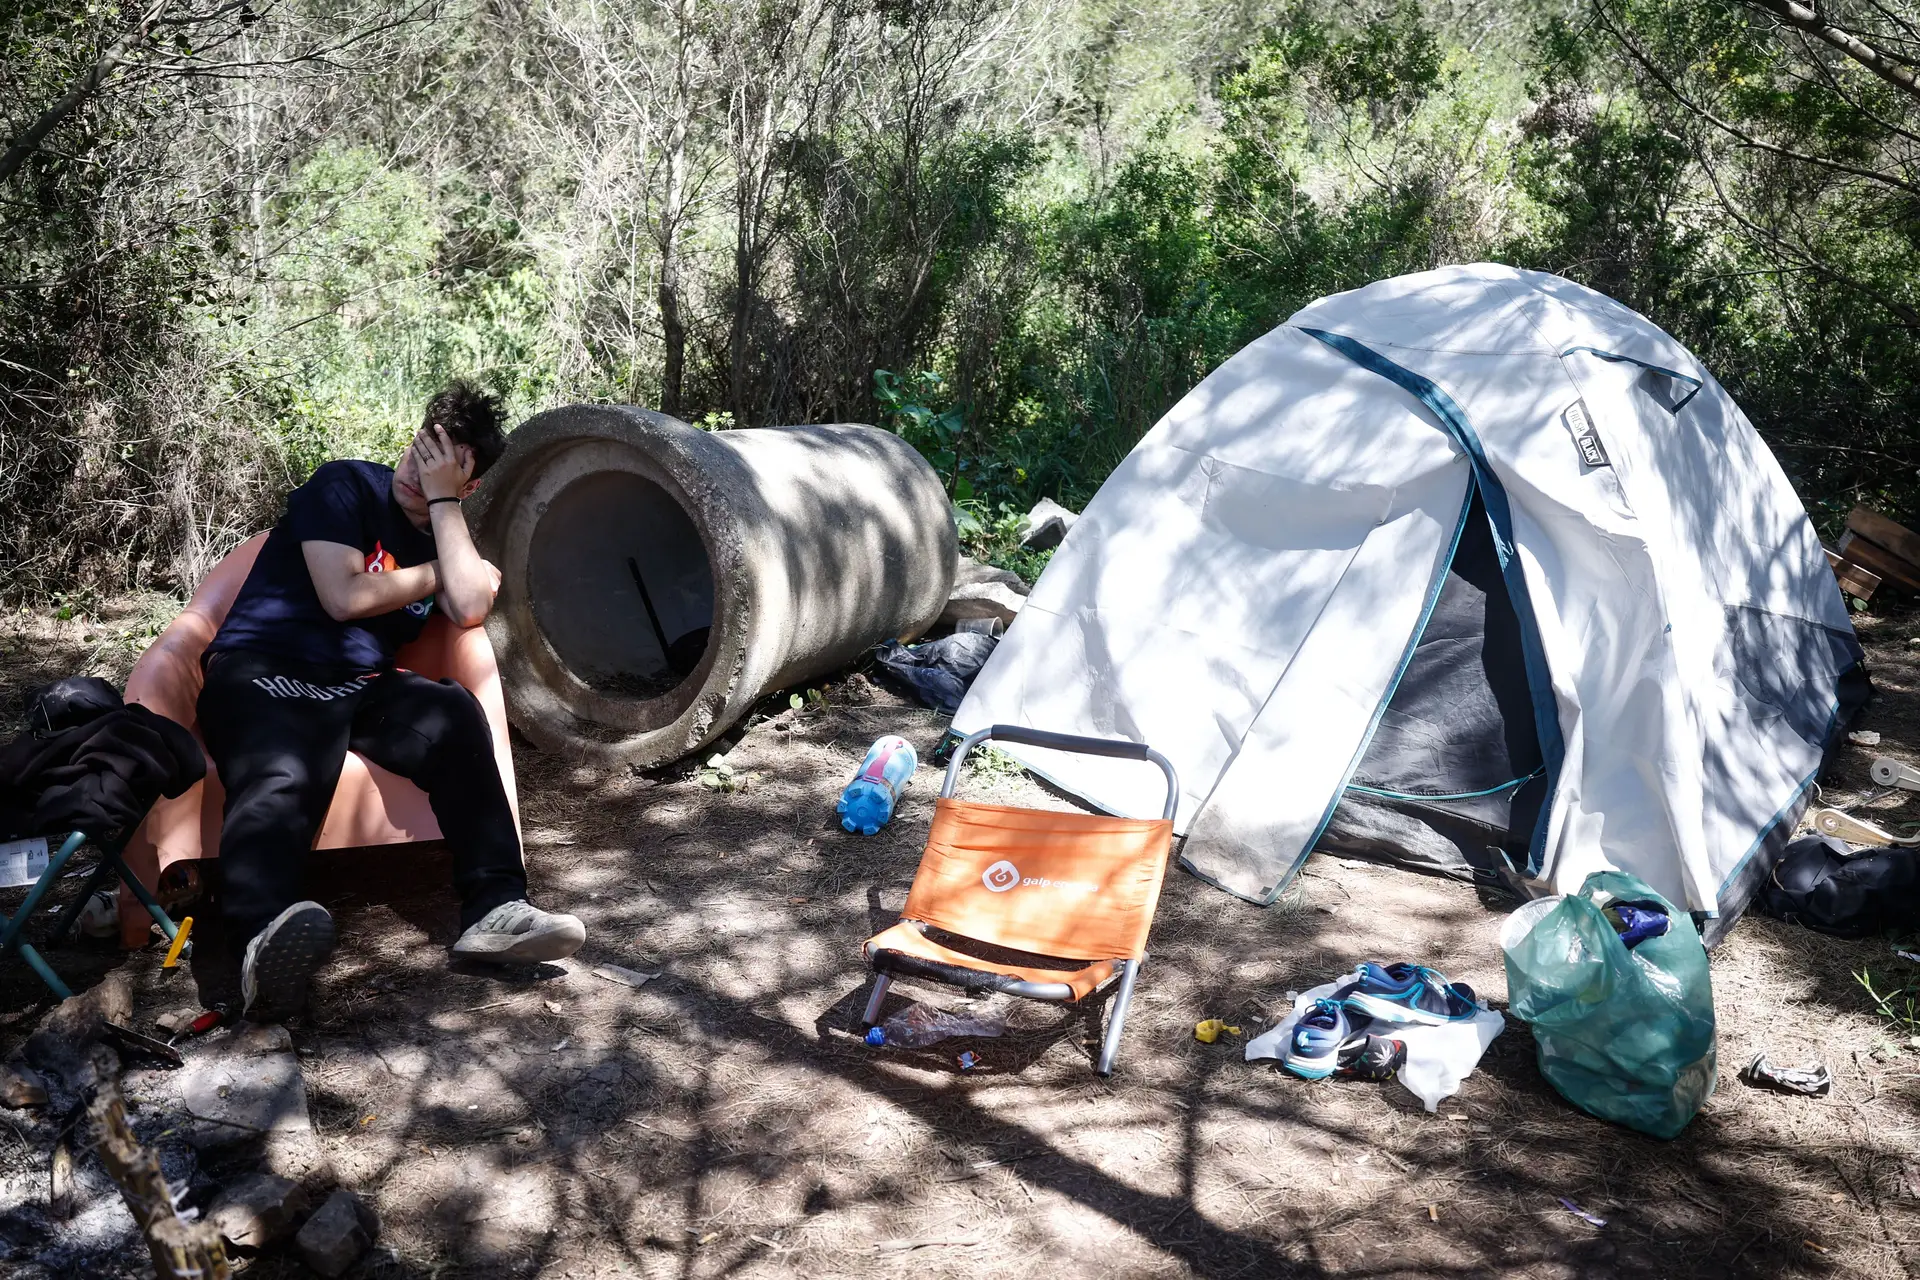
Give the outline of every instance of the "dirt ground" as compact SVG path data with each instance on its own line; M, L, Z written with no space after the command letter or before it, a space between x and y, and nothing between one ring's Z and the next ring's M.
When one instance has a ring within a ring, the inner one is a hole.
M311 888L338 916L344 943L318 982L311 1017L292 1026L317 1127L341 1180L378 1208L382 1246L351 1274L399 1277L1046 1276L1363 1277L1904 1276L1920 1262L1920 1041L1876 1012L1856 972L1886 988L1920 980L1888 938L1846 943L1750 915L1712 955L1720 1060L1719 1092L1678 1140L1654 1141L1574 1111L1541 1079L1527 1028L1511 1022L1457 1096L1430 1115L1399 1084L1306 1083L1191 1034L1205 1016L1261 1030L1303 989L1367 959L1424 961L1506 1004L1496 932L1508 904L1442 879L1316 856L1294 901L1260 910L1171 871L1115 1076L1102 1082L1089 1067L1100 1015L1015 1005L1008 1036L911 1053L866 1048L854 1030L867 990L859 943L894 920L917 862L939 776L924 765L893 824L871 839L842 833L831 804L871 738L898 731L930 754L944 723L882 692L870 703L772 715L723 749L745 790L716 790L691 765L651 775L571 765L515 744L527 850L538 900L585 918L590 938L577 963L502 974L448 967L455 922L444 853L428 847L315 859ZM0 708L15 715L22 688L86 666L121 675L158 605L149 600L79 622L26 613L0 621ZM1850 747L1826 799L1860 803L1874 754L1920 762L1920 618L1861 618L1879 693L1855 727L1883 733L1879 748ZM191 975L162 976L157 952L61 951L54 963L76 979L128 965L145 1016L232 988L207 938ZM137 1254L107 1249L76 1271L47 1271L56 1241L29 1228L31 1203L0 1204L1 1272L138 1275ZM1735 1072L1763 1048L1778 1062L1827 1061L1836 1080L1829 1098L1785 1097L1744 1087ZM23 1039L48 1006L17 965L0 967L0 1057ZM966 793L1061 806L1026 777L988 767L972 771ZM0 1169L47 1160L20 1125L0 1124ZM661 976L637 991L591 974L605 961ZM1867 806L1883 823L1920 818L1903 792ZM307 1274L291 1260L265 1257L248 1270L259 1277ZM899 985L891 1009L916 993L955 1009L959 993ZM954 1056L970 1047L982 1065L963 1074Z

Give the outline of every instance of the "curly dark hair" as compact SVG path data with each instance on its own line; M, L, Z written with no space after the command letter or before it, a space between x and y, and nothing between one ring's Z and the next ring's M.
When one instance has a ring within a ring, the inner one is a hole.
M472 478L479 479L500 457L508 446L503 429L504 411L499 397L486 392L472 382L462 379L450 383L430 400L425 410L423 427L443 427L452 441L472 448L475 460Z

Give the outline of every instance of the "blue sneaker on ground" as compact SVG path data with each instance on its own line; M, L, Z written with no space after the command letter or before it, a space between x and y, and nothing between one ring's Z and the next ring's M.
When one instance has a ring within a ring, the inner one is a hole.
M1357 1035L1364 1036L1365 1018L1356 1021L1339 1001L1323 998L1315 1002L1297 1021L1283 1065L1288 1070L1306 1079L1323 1079L1332 1075L1339 1066L1341 1048Z
M1440 1025L1471 1019L1480 1009L1472 989L1463 983L1450 983L1444 975L1426 967L1405 963L1385 965L1364 961L1356 972L1354 984L1344 992L1344 1002L1350 1009L1374 1019L1389 1022Z

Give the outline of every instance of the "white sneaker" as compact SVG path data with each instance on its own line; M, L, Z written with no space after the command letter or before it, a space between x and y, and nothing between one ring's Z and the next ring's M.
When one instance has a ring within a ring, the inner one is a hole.
M247 943L242 965L243 1016L252 1021L273 1021L298 1012L306 1005L310 978L335 948L335 928L329 912L313 901L304 901L291 905Z
M544 911L521 899L497 907L463 933L451 949L456 958L495 963L531 963L556 960L573 955L585 941L584 923L572 915Z
M82 934L90 938L103 939L117 936L119 931L118 885L112 887L96 890L90 897L77 916L77 927Z

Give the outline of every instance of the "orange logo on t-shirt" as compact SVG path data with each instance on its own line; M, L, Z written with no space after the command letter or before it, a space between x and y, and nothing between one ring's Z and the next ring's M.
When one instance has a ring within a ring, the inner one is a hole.
M380 543L376 541L375 549L365 557L364 571L368 573L380 573L393 571L399 567L395 558L390 553L386 553Z

